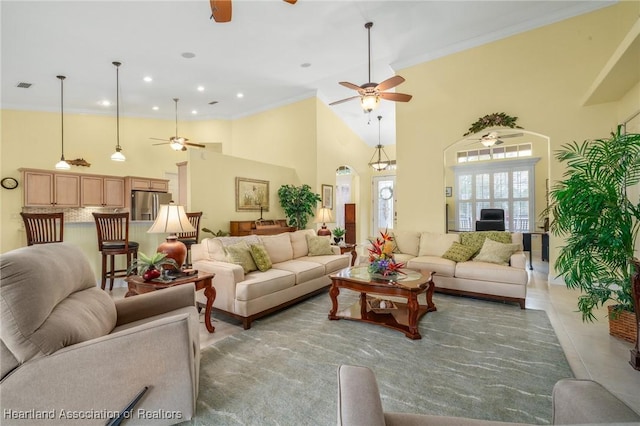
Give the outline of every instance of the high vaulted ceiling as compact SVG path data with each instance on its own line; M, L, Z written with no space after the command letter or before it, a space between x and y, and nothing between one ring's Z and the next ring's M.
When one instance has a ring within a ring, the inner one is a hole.
M116 70L111 62L120 60L120 116L175 119L174 98L179 98L179 120L234 119L313 96L327 103L355 95L353 91L338 85L339 80L360 85L367 82L367 32L363 25L370 20L374 23L371 33L372 80L379 83L403 68L597 9L615 3L610 1L439 1L298 0L295 6L280 0L233 0L232 22L219 24L211 20L209 0L155 1L11 1L1 0L2 64L2 109L60 111L60 83L55 75L65 74L65 112L115 115L116 87ZM331 107L366 143L373 146L378 143L377 115L383 115L381 144L395 144L395 103L385 101L368 117L355 100ZM18 83L32 83L30 88L19 88ZM145 76L152 76L153 82L142 81ZM103 100L111 101L111 106L100 105ZM401 84L395 90L405 93Z

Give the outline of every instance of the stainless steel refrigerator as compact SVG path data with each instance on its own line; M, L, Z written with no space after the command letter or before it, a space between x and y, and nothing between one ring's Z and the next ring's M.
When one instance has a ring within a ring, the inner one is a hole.
M148 221L155 220L160 208L160 205L169 203L172 199L172 194L170 193L153 192L145 191L132 191L131 196L131 204L132 208L131 213L131 220L136 221Z

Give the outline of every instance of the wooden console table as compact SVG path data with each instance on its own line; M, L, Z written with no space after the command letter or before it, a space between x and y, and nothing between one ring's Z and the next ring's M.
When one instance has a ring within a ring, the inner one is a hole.
M288 232L292 232L297 229L294 227L287 226L286 220L281 219L279 220L275 220L273 225L259 227L256 225L256 221L230 221L230 236L262 235L273 235Z

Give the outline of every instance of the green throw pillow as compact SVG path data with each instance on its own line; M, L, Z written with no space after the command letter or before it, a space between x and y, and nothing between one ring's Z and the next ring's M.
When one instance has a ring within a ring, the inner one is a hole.
M512 244L512 238L510 232L504 231L479 231L475 232L466 232L460 233L460 244L470 247L474 249L474 253L478 253L482 248L484 243L487 238L500 243L508 244Z
M309 251L308 256L330 255L334 254L331 248L330 241L329 237L319 236L306 235L307 242Z
M253 244L249 246L251 255L258 269L263 272L268 270L272 268L272 263L268 253L264 245L262 244Z
M451 260L457 262L463 262L468 260L475 254L475 250L472 247L463 245L458 242L453 242L449 249L442 255L443 258Z
M227 258L230 263L234 263L242 266L245 273L249 273L258 269L252 257L250 249L247 243L243 241L232 245L230 245L225 247Z
M472 261L493 263L503 265L508 265L511 255L519 250L519 244L505 244L497 242L487 238L484 243L480 252Z

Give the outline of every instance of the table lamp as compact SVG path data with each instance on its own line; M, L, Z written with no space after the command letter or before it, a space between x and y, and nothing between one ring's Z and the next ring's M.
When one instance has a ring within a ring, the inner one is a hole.
M316 214L314 223L322 223L322 227L317 232L317 236L330 236L332 231L326 228L326 222L333 222L333 219L331 209L325 208L319 208Z
M158 246L157 252L166 254L168 258L174 259L178 265L183 266L186 257L187 251L185 244L178 240L177 233L190 232L194 232L195 229L188 219L183 206L175 205L172 200L169 205L162 205L153 225L147 232L150 233L168 233L170 234L163 243Z

